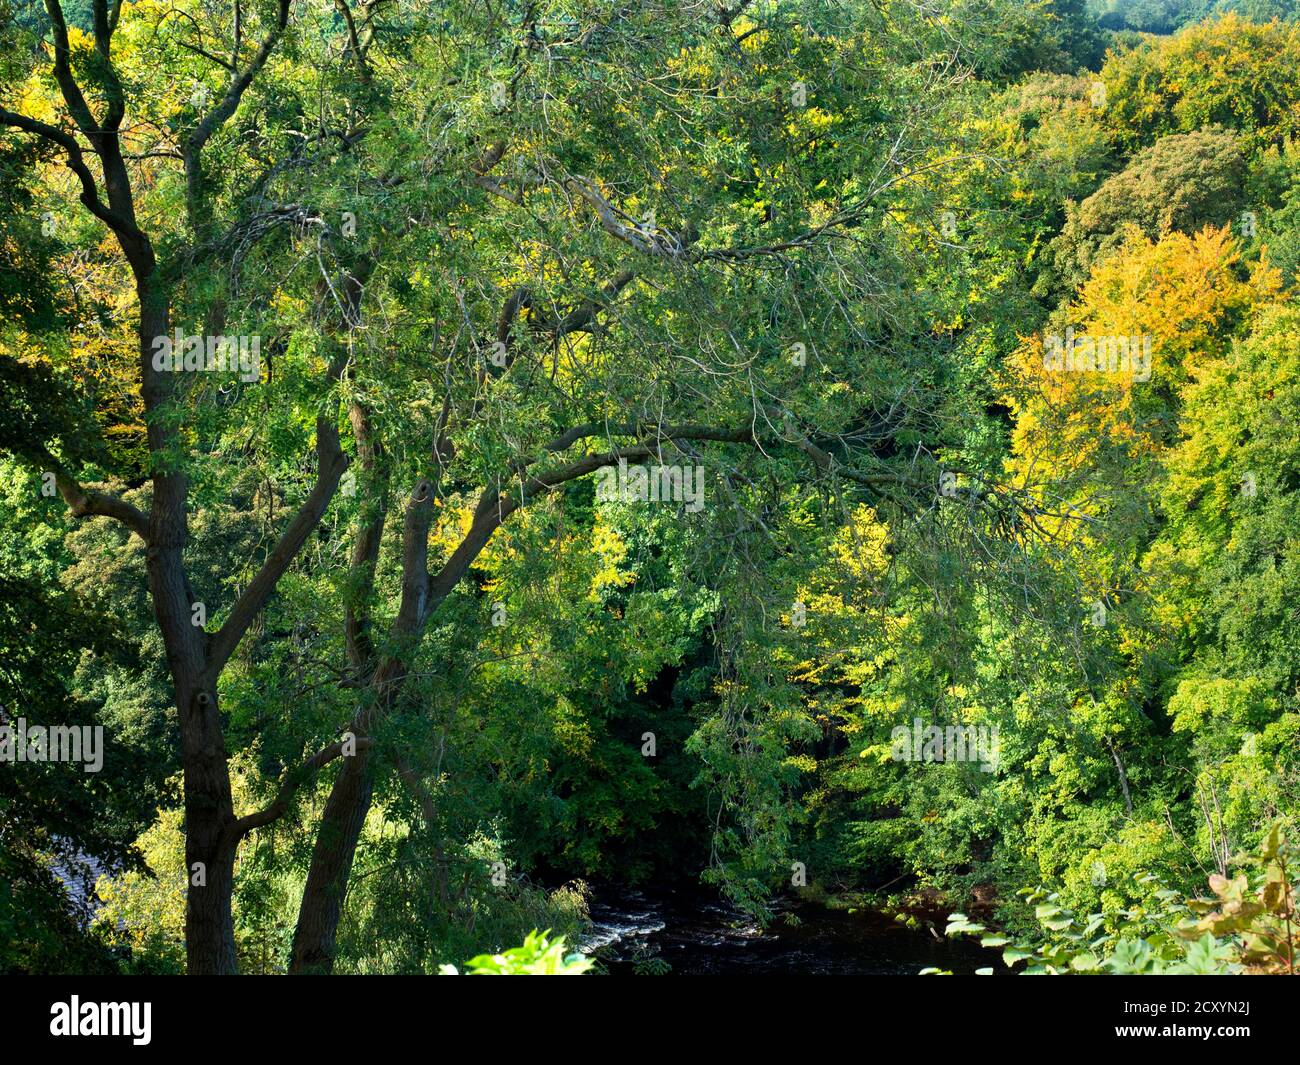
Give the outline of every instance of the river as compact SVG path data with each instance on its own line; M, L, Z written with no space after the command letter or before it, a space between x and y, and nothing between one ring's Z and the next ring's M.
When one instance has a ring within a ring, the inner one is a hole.
M735 974L740 975L914 975L929 966L967 975L984 966L1006 972L998 953L979 946L975 940L937 938L929 928L911 929L876 911L862 910L852 913L811 904L792 906L763 929L726 903L695 892L666 890L650 892L604 887L596 892L589 906L593 926L578 946L596 957L611 975L659 972L675 975ZM786 923L787 914L793 915L798 923Z

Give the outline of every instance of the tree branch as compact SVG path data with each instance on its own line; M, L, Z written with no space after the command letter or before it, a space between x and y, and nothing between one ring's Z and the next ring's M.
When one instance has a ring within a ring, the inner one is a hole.
M103 130L114 133L119 129L125 114L125 94L111 58L111 40L120 12L120 0L116 0L111 15L106 0L93 0L93 25L96 49L106 83L106 95L108 107L103 123Z
M79 198L85 207L117 234L126 236L134 241L145 239L143 233L128 219L116 213L100 200L94 176L87 165L81 148L72 134L36 119L0 107L0 123L18 129L35 134L63 148L67 156L65 164L80 180L82 191Z
M294 793L320 769L343 754L344 741L339 741L322 749L293 771L284 776L274 801L266 808L238 819L227 829L232 842L237 842L250 832L278 820L287 810L288 804ZM368 749L373 746L373 740L366 737L355 737L352 741L358 751Z
M336 416L317 416L317 477L313 488L252 581L237 600L226 622L212 639L208 655L207 672L214 682L250 624L262 609L281 577L297 556L307 538L319 523L335 493L340 479L349 462L341 447ZM367 279L375 264L375 256L367 256L351 271L345 271L339 286L343 293L339 308L341 326L350 333L360 324L360 309ZM326 373L326 384L332 384L340 379L347 364L349 347L341 344ZM323 283L333 292L335 287L326 276Z
M45 0L54 40L54 75L67 106L79 128L88 135L99 132L100 128L71 72L69 38L65 19L59 0Z
M187 150L197 155L220 126L233 115L246 91L266 63L286 28L292 0L278 0L276 22L262 42L249 65L244 71L232 77L222 97L209 113L201 119L197 127L186 140Z
M335 0L335 8L344 18L349 40L349 49L353 54L362 82L368 86L372 83L371 72L363 49L359 40L357 30L352 11L345 0Z
M357 670L364 669L370 661L373 649L369 634L369 600L373 591L375 574L387 515L388 475L381 462L383 449L373 429L369 410L359 401L354 400L349 411L359 466L370 480L373 497L365 502L350 561L351 577L344 627L346 649L350 665Z
M236 601L228 618L211 642L206 669L211 678L217 677L249 626L264 606L280 578L297 556L308 537L318 524L334 494L349 461L340 446L338 430L333 420L322 416L317 418L317 479L307 499L299 509L256 575Z
M53 470L58 490L75 517L101 516L110 517L121 522L148 544L149 538L149 521L147 516L132 504L116 496L84 488L70 476L57 468Z
M278 0L276 21L263 40L249 64L242 72L233 73L222 97L183 142L182 151L185 161L187 210L192 228L199 232L205 229L206 220L203 213L203 179L202 154L203 148L221 125L234 114L247 90L266 63L287 27L291 0Z

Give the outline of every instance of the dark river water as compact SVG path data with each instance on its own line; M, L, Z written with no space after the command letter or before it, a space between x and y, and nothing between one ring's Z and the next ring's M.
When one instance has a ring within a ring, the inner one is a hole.
M875 911L844 912L807 904L788 909L798 924L787 923L779 913L765 930L725 903L691 892L657 891L649 894L627 889L598 890L589 907L594 927L579 943L582 950L597 957L611 975L662 972L674 975L732 974L913 975L930 966L966 975L983 966L1005 972L999 953L980 947L975 940L937 939L927 928L910 929Z

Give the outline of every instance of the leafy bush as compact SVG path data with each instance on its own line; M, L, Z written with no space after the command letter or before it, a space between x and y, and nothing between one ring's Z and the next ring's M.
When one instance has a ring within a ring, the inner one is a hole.
M582 975L595 963L580 953L564 953L565 941L561 936L553 942L547 939L549 932L534 931L528 934L522 946L494 955L479 955L465 962L466 971L463 975ZM462 975L455 965L442 965L439 975Z
M1210 887L1217 898L1196 900L1189 904L1190 910L1203 916L1196 927L1207 935L1231 935L1240 939L1241 947L1240 960L1249 973L1296 975L1296 950L1300 943L1300 921L1293 872L1298 857L1296 844L1287 837L1279 821L1266 834L1256 854L1243 856L1238 860L1250 870L1232 880L1220 875L1211 876Z
M1020 892L1034 907L1040 933L1017 942L1001 934L982 934L982 946L1003 948L1003 960L1008 967L1027 962L1021 975L1106 974L1151 975L1204 975L1237 972L1241 968L1233 964L1231 947L1207 933L1191 941L1178 930L1190 922L1190 911L1177 892L1162 888L1154 893L1160 907L1154 911L1137 905L1121 912L1119 924L1108 927L1107 915L1099 913L1080 915L1059 905L1060 895L1037 887ZM948 935L979 934L987 932L984 926L970 921L965 914L955 913L949 916Z
M1040 933L1017 942L1002 934L986 934L986 928L961 913L950 914L947 935L979 934L983 947L1003 947L1003 960L1009 967L1026 961L1022 975L1097 974L1159 975L1295 974L1296 951L1300 943L1300 920L1293 876L1298 848L1288 838L1280 821L1266 833L1256 854L1239 855L1233 862L1248 869L1232 880L1217 873L1209 879L1215 898L1186 900L1176 891L1157 886L1150 905L1121 910L1119 923L1099 912L1082 916L1060 905L1060 894L1039 888L1020 891L1034 910ZM1137 879L1155 885L1155 878L1147 875Z

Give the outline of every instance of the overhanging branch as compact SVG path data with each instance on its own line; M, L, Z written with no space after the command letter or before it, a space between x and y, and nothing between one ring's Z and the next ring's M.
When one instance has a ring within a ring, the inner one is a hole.
M293 771L283 777L275 799L268 807L238 819L228 829L232 842L237 842L250 832L278 820L287 810L292 796L325 765L342 756L346 741L341 740L322 749ZM366 737L353 737L350 741L358 751L369 749L373 744L373 740Z

